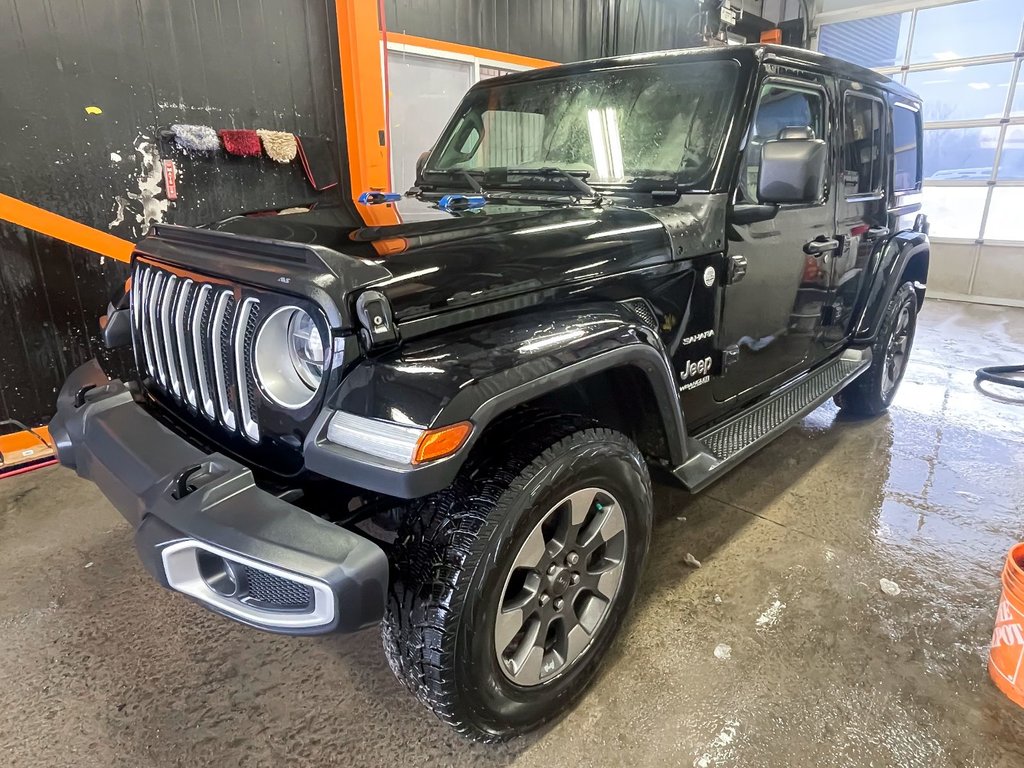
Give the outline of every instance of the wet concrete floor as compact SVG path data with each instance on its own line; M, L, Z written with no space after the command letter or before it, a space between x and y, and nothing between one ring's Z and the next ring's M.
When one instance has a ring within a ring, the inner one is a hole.
M985 665L1003 559L1011 544L1024 539L1024 405L987 398L974 388L973 368L983 364L1024 362L1024 311L929 301L925 310L911 367L891 414L870 422L845 422L830 403L701 496L693 498L663 484L656 489L658 520L642 600L599 681L574 711L544 733L495 747L472 744L451 733L405 694L387 669L375 630L348 637L293 639L258 633L223 620L152 584L134 558L128 527L90 484L59 468L0 481L0 765L158 768L164 766L745 766L1024 766L1024 711L1007 702L989 681ZM880 578L895 581L902 591L892 598L878 588ZM687 551L704 563L698 571L683 564Z

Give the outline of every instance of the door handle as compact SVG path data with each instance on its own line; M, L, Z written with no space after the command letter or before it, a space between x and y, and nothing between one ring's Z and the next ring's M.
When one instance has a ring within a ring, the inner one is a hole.
M887 227L874 227L868 229L863 236L865 240L877 240L889 236L891 230Z
M805 244L804 251L806 254L816 256L830 253L838 249L840 245L839 239L820 237Z

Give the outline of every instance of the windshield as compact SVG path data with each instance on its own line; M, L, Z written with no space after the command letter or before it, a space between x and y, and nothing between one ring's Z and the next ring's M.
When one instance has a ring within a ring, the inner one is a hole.
M588 184L622 184L649 178L694 187L706 179L721 148L739 67L732 61L700 61L685 63L621 68L542 80L504 84L500 80L468 94L425 165L424 179L435 173L461 171L489 173L558 167L586 179Z

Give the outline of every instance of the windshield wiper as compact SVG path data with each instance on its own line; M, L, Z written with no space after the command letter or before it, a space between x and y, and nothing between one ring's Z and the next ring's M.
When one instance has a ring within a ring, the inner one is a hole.
M472 191L477 194L485 194L485 191L480 182L465 169L456 169L434 170L424 170L424 175L431 174L440 175L450 179L461 179L466 181Z
M589 185L583 180L590 174L585 172L584 179L563 169L552 166L533 169L506 169L507 175L531 175L545 177L555 177L567 180L581 193L596 200L601 200L602 196L599 192Z

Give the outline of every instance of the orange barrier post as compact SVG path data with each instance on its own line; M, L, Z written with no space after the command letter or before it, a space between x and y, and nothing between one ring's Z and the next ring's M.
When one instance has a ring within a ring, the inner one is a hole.
M1013 547L1008 556L1002 575L1003 588L995 623L990 650L989 671L994 682L1005 695L1018 705L1024 707L1024 542Z

